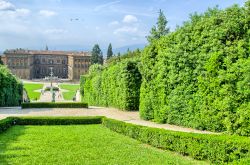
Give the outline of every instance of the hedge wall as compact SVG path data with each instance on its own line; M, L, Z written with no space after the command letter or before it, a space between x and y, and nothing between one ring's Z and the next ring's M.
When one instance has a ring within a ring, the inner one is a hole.
M107 106L116 107L123 110L139 110L139 100L141 81L141 75L138 68L138 62L131 60L126 60L113 64L106 67L103 67L99 65L92 65L90 68L89 75L81 80L86 82L81 83L81 89L84 85L84 92L83 90L84 95L83 97L85 102L87 102L91 105Z
M21 106L23 109L28 108L88 108L88 104L87 103L79 102L32 102L30 103L22 103Z
M23 85L22 84L5 66L1 65L0 66L0 107L3 106L15 106L20 105L20 104L22 100Z
M181 27L174 32L149 45L144 51L142 57L142 69L141 71L143 76L140 100L140 114L142 118L159 122L185 126L203 130L220 131L226 131L232 133L249 136L250 134L250 58L249 54L250 42L250 1L247 1L245 7L234 6L221 11L218 8L210 9L202 15L195 14L191 16L191 20L187 22Z
M189 133L170 131L163 129L146 127L123 122L111 119L105 118L103 120L103 125L110 129L114 131L125 135L158 148L177 152L183 155L187 155L199 160L208 160L214 163L219 164L233 162L234 165L240 162L248 164L250 163L250 142L249 138L245 137L225 135L217 135L199 134Z

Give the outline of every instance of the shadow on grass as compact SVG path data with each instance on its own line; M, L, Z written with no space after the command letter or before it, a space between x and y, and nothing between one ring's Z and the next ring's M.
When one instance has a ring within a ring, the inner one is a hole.
M11 146L19 139L17 138L24 134L25 134L25 126L12 126L12 127L5 131L6 132L0 133L0 164L10 164L9 160L16 157L25 157L29 155L21 154L15 154L15 151L21 150L25 150L26 148L27 147L23 147ZM5 152L9 152L10 151L14 154L7 153Z

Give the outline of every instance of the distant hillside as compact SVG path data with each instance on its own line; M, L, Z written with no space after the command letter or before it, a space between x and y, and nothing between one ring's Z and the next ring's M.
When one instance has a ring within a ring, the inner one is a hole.
M48 45L49 50L56 50L73 51L90 51L92 50L92 46L88 45L56 45L52 46ZM132 45L129 45L121 47L115 48L113 48L114 55L115 54L116 54L120 52L121 54L126 53L128 49L132 51L138 49L136 48L142 49L147 45L145 44L136 44ZM104 57L106 57L106 55L107 49L102 47L101 47ZM0 51L0 55L4 54L3 53L3 51ZM42 48L38 49L36 50L41 50ZM32 49L37 49L35 48L29 48ZM44 48L45 50L45 47Z
M116 54L120 52L121 53L126 53L128 49L132 51L138 49L136 48L142 49L147 45L145 44L136 44L134 45L130 45L122 47L116 48L113 49L114 54Z

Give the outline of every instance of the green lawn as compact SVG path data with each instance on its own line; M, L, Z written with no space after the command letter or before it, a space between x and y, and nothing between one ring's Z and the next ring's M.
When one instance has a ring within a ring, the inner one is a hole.
M76 92L79 88L80 87L79 84L73 85L75 84L62 84L58 86L62 89L68 90L68 92L63 92L63 98L66 100L72 100L75 95Z
M40 99L40 94L42 93L38 92L33 91L35 90L38 90L43 88L43 84L38 84L28 83L24 83L24 88L27 90L29 98L32 100Z
M100 165L113 164L126 165L139 164L146 165L185 164L205 164L207 163L194 160L188 157L184 157L172 152L164 151L141 143L135 140L111 131L101 125L69 125L67 126L15 126L0 135L0 164L47 164L71 164Z

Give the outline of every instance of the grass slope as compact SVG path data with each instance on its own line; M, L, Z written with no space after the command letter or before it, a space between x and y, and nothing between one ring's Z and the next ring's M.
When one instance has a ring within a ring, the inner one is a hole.
M33 91L35 90L38 90L43 88L43 84L38 84L28 83L24 83L24 88L27 90L29 98L32 100L40 99L40 94L42 93L38 92Z
M69 164L94 164L98 165L103 164L127 164L141 164L145 165L150 164L158 165L167 164L206 164L206 162L195 161L190 158L181 156L172 152L164 151L142 144L137 141L111 131L101 125L72 125L68 126L14 126L4 133L0 134L0 164Z
M61 89L64 89L69 91L67 92L63 92L63 98L66 100L72 100L75 95L76 92L79 88L80 87L78 83L78 85L66 84L62 84L60 85L59 85Z

